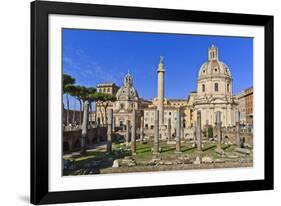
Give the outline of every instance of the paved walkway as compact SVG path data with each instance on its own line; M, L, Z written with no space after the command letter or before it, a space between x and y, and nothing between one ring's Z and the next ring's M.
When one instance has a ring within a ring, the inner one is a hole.
M95 144L91 146L88 146L91 148L89 148L85 151L90 152L101 150L106 149L106 142L104 141L105 142L100 142ZM70 158L72 156L76 156L80 154L80 151L76 151L74 152L73 152L63 155L63 158Z

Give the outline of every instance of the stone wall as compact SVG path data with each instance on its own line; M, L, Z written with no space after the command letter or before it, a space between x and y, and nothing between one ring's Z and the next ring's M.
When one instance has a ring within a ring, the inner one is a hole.
M222 128L222 137L223 141L229 141L234 144L236 143L236 129L234 128ZM253 146L253 134L250 130L246 129L241 129L240 132L240 136L241 138L245 138L245 143L251 146ZM193 129L185 129L184 132L184 139L192 139L194 138L194 134ZM154 130L152 129L146 129L144 130L145 138L153 138L154 132ZM172 139L176 138L175 137L175 131L172 131L171 134L173 135ZM216 132L214 127L213 133L214 137L216 136Z
M69 131L64 131L63 134L63 151L64 153L77 150L80 148L80 143L82 132L81 128L77 130ZM88 131L88 137L86 141L87 142L87 146L90 146L101 141L106 141L106 137L107 131L105 127L100 127L98 128L90 128Z
M227 139L234 144L236 143L236 129L234 128L222 128L222 137L225 142ZM246 129L241 129L240 132L240 138L244 139L246 144L253 146L253 133L250 131ZM214 134L215 136L215 133Z

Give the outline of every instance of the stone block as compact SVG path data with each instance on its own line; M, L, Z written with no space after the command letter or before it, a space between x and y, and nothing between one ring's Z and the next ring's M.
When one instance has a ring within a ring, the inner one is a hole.
M241 148L236 148L235 151L239 153L249 155L251 153L249 149Z
M198 155L195 160L193 162L194 165L200 165L201 163L200 157Z
M224 150L220 149L221 148L216 148L215 151L217 154L224 155Z
M176 144L176 141L167 141L168 146L169 145L172 145Z
M214 163L225 163L225 160L221 159L216 159L215 158Z
M119 163L118 160L114 160L112 167L114 168L118 168L119 167Z
M212 158L208 156L204 156L202 159L202 163L213 163L213 159Z

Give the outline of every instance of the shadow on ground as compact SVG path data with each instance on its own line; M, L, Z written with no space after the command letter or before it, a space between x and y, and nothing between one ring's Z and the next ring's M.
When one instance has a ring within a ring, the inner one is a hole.
M94 151L87 151L87 154L82 156L80 155L74 155L71 157L72 161L67 165L64 167L63 174L64 176L71 175L79 175L96 174L100 174L100 170L106 168L111 167L113 164L114 160L119 159L121 159L132 154L130 152L129 150L119 149L117 149L112 151L112 153L108 153L105 151L98 150ZM120 143L120 141L117 142Z

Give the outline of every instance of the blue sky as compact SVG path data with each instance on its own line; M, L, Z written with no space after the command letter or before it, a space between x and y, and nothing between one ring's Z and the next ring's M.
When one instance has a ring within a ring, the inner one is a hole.
M164 56L165 67L166 71L165 76L165 97L170 98L187 98L189 93L196 90L196 84L199 68L208 59L208 49L213 43L219 50L219 59L228 65L233 77L233 92L234 94L253 85L253 38L247 38L215 36L171 34L134 32L101 31L95 30L83 30L63 29L63 72L69 74L75 78L78 85L95 86L99 83L114 82L121 87L124 75L129 71L133 76L134 80L134 84L140 96L150 100L157 95L157 68L159 61L159 56Z

